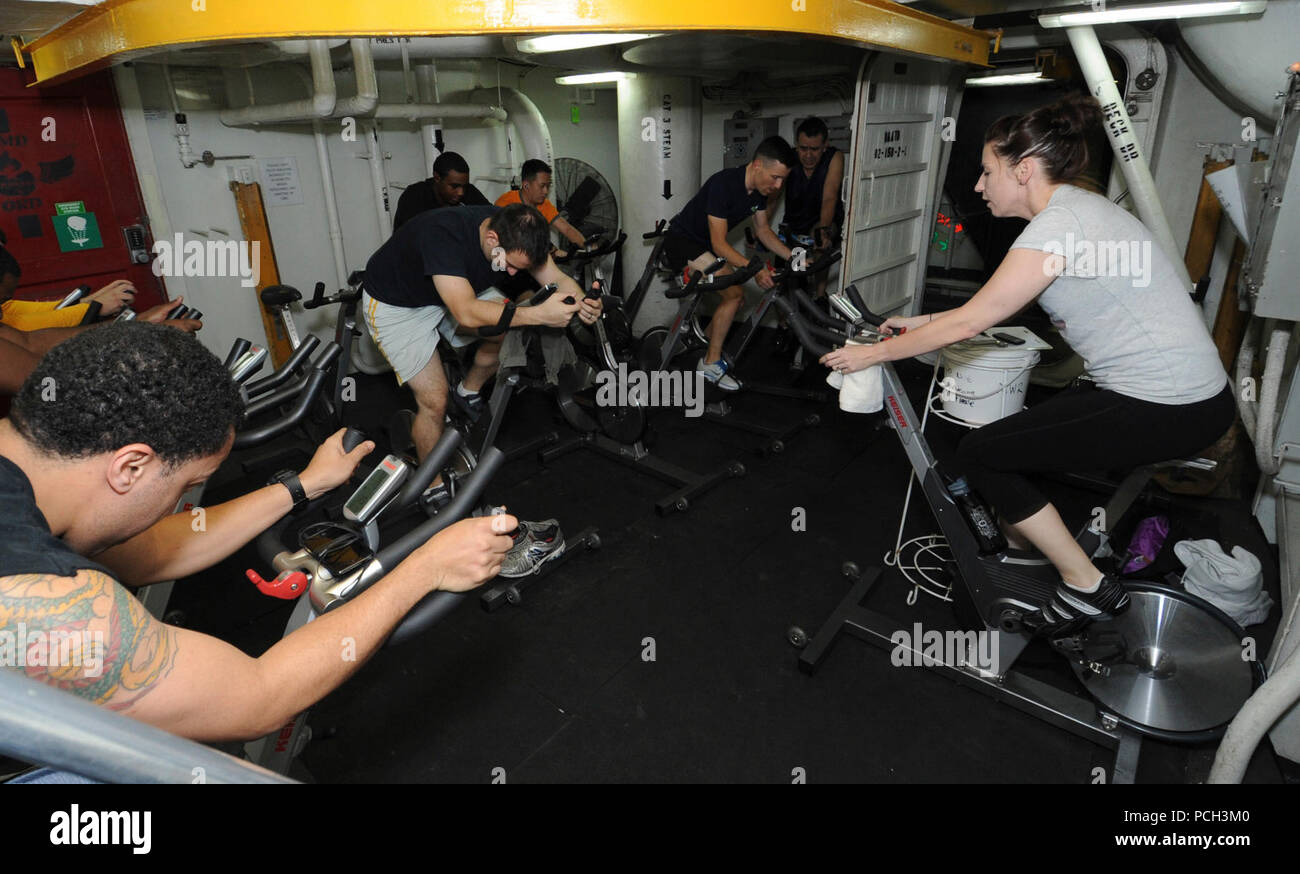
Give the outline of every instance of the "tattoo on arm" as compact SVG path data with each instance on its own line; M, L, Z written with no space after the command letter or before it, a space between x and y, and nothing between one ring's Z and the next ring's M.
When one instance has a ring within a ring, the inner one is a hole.
M154 619L132 595L112 578L98 571L81 570L74 578L32 573L0 578L0 664L22 668L27 675L115 710L125 710L149 692L170 673L175 664L176 644L174 630Z

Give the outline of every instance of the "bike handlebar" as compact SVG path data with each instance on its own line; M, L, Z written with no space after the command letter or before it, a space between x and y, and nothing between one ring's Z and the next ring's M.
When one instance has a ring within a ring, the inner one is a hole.
M308 334L285 362L280 367L267 376L248 384L246 390L250 399L257 397L282 385L289 380L320 344L319 338L314 335Z
M284 417L256 428L246 430L236 435L232 449L241 449L258 445L281 435L294 427L304 419L325 384L330 366L341 353L341 347L336 343L331 342L318 358L307 376L293 385L267 395L248 407L246 414L250 419L296 395L297 399L293 407Z
M376 558L385 570L394 567L440 531L468 516L481 499L488 484L505 461L505 454L496 447L490 447L479 459L472 473L463 483L460 493L435 517L379 552ZM466 593L433 591L420 600L397 626L387 640L386 646L398 645L423 633L443 618L462 602Z
M796 278L814 276L827 270L842 258L842 251L837 249L826 253L807 266L802 270L797 271L788 266L773 272L775 281L785 283L791 282Z
M604 242L592 249L577 249L561 257L552 257L556 264L564 264L579 263L603 257L619 249L627 238L627 233L620 233L616 239Z
M645 240L651 240L665 235L668 222L668 220L657 220L653 231L643 234L642 237Z
M701 289L703 275L711 275L726 264L725 260L721 259L705 271L693 271L689 282L680 289L669 288L665 292L665 297L672 299L679 299L700 290L720 290L746 282L764 268L763 262L755 257L745 267L716 279Z

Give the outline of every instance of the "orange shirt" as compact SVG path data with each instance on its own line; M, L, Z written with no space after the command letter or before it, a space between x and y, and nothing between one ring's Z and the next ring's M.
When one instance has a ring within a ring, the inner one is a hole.
M520 190L511 190L501 196L495 201L495 205L503 207L512 204L522 202ZM536 209L542 214L549 224L555 220L558 216L558 212L555 206L548 199L543 201L541 205Z

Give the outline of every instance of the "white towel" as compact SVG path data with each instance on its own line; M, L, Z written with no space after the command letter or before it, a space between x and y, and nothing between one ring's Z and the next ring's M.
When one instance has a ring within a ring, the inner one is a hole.
M879 366L875 365L846 375L834 370L827 376L827 384L839 391L839 405L843 411L855 413L873 413L883 409L883 385Z
M1262 566L1258 558L1240 546L1234 547L1230 557L1215 540L1183 540L1175 544L1174 553L1187 569L1183 577L1184 588L1190 593L1210 602L1230 616L1241 626L1254 625L1266 619L1272 606L1272 599L1263 588Z

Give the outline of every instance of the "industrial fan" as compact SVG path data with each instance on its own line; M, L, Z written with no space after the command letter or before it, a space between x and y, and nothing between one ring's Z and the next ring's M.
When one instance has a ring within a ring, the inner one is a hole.
M551 196L561 216L588 238L601 234L610 239L617 235L620 226L617 202L610 186L603 176L589 164L576 158L560 157L554 160Z

